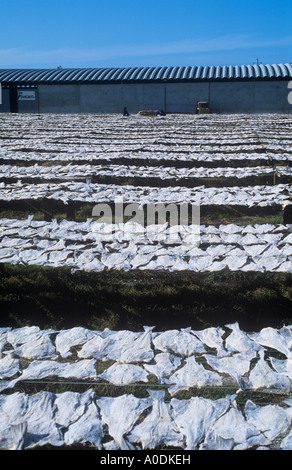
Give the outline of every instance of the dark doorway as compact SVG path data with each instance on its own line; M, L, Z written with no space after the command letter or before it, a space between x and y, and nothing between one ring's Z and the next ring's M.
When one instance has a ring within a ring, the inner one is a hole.
M17 87L13 86L11 87L10 88L10 112L14 113L18 113L18 96Z

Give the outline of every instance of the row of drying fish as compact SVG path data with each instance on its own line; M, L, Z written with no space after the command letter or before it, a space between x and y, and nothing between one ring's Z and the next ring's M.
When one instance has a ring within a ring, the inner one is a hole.
M192 271L196 272L219 271L226 269L233 271L286 272L292 272L292 247L290 243L279 246L258 244L254 245L243 245L239 248L235 245L209 245L207 249L202 250L187 241L179 246L168 246L164 243L159 243L155 245L144 240L129 242L113 242L83 243L76 244L72 241L66 242L62 240L57 243L51 243L47 240L31 240L16 238L2 239L0 254L0 263L61 267L66 266L71 268L73 272L77 270L95 271L114 270L121 270L128 271L133 269L144 270ZM191 237L199 243L199 238Z
M257 176L267 176L271 175L284 176L292 176L292 167L286 166L277 166L275 169L270 166L245 167L241 168L223 167L225 168L206 168L202 167L196 168L187 168L139 166L123 165L79 165L75 164L47 166L36 164L28 167L24 166L0 165L0 178L15 178L19 179L26 178L43 178L44 180L57 179L68 179L73 180L79 178L101 177L140 178L158 178L162 180L169 179L173 179L177 180L185 178L243 178Z
M79 132L87 126L92 134L109 131L111 130L116 131L120 128L128 129L138 127L142 130L146 127L154 127L156 124L158 129L163 129L172 128L173 130L182 131L187 129L194 132L201 130L207 131L213 129L218 129L224 134L229 130L269 134L273 135L274 129L285 130L291 128L291 116L286 114L280 114L266 113L264 114L215 114L202 116L190 114L168 114L165 119L155 118L143 116L139 114L131 114L130 119L125 120L122 116L115 114L45 114L41 115L31 114L18 114L17 116L8 114L1 114L1 121L5 132L9 134L10 128L4 127L6 123L13 124L13 130L43 132L58 131L63 132L70 131Z
M179 392L196 388L217 388L232 387L236 390L256 390L260 389L292 393L292 377L291 360L271 358L268 362L264 357L264 352L249 351L242 353L235 353L231 356L218 358L210 354L204 354L203 358L192 356L182 359L169 352L153 355L152 364L145 363L141 364L127 362L123 362L119 359L112 365L105 364L101 368L97 359L78 359L73 362L68 362L47 359L39 360L32 360L26 368L22 367L19 359L7 353L4 358L0 359L0 368L1 374L0 391L13 389L18 383L30 381L41 381L56 378L67 380L76 380L91 381L97 385L106 383L116 386L126 386L138 384L145 384L149 385L154 382L148 378L155 375L156 385L165 387L172 397ZM202 360L213 369L204 367ZM145 349L144 354L149 356L149 352ZM251 364L257 362L251 370ZM135 359L135 352L131 355ZM99 355L99 350L95 355Z
M262 246L246 247L238 250L235 246L225 247L210 246L208 251L199 253L194 249L177 250L168 247L166 250L163 246L154 247L150 245L138 246L130 243L122 244L113 243L103 247L82 248L72 245L66 247L64 243L60 243L55 247L43 248L41 241L38 245L24 244L20 247L0 248L0 263L61 267L68 266L74 272L78 270L92 271L117 270L127 271L135 269L142 270L153 270L211 272L226 270L234 271L281 272L292 272L292 262L291 245L285 246L281 249L275 248L264 250Z
M38 184L30 183L22 183L20 179L17 183L0 183L0 200L4 201L48 199L61 200L66 205L70 200L75 201L93 203L137 203L140 207L153 204L180 204L207 205L241 205L249 207L256 206L268 206L289 204L291 200L291 185L287 184L248 186L242 187L238 186L217 188L201 186L191 188L183 187L157 187L107 184L97 184L89 182L78 182L42 183Z
M207 120L203 119L198 119L194 116L169 115L166 119L142 119L138 116L133 115L130 120L125 120L116 115L96 115L80 116L78 123L72 115L47 115L45 119L41 116L25 114L19 118L7 115L1 115L0 127L2 127L1 132L5 139L27 139L40 136L47 141L57 140L58 137L68 139L82 139L93 140L98 137L104 139L113 137L118 140L123 140L123 135L128 139L130 135L135 138L139 136L148 141L155 136L163 139L168 138L185 138L195 142L196 139L211 143L216 137L230 142L244 140L251 143L272 141L289 141L291 126L291 116L285 122L280 115L274 115L274 123L264 114L257 122L249 116L240 121L239 116L236 116L237 123L232 119L231 115L225 116L224 123L214 115ZM122 128L123 134L119 133Z
M257 152L259 158L262 154L278 152L291 154L292 145L287 143L270 143L265 145L240 143L236 145L224 144L218 144L220 136L213 145L202 143L188 143L184 140L182 143L175 142L143 142L141 138L135 142L131 139L130 143L121 142L120 144L115 141L102 143L99 139L95 143L91 142L83 142L80 140L75 140L71 143L62 142L58 143L52 142L45 143L43 140L33 139L26 142L25 140L6 142L1 145L1 152L0 156L5 155L6 151L11 152L35 151L40 153L45 152L62 152L71 153L81 152L85 154L95 152L99 154L112 153L119 152L119 154L132 154L145 151L151 154L153 159L156 153L165 152L169 153L174 152L194 154L192 160L197 153L213 153L217 152L226 154L239 152L246 153L248 158L248 152L253 153Z
M39 265L58 267L69 266L73 270L102 271L106 269L127 270L135 269L144 270L168 270L172 271L185 270L198 272L211 271L219 271L227 268L232 271L259 271L292 272L292 239L291 226L269 224L241 227L231 224L218 227L208 226L178 226L168 227L168 223L143 227L137 223L105 224L94 222L90 219L83 223L63 221L58 224L56 220L49 222L39 222L28 219L24 221L2 219L0 230L1 243L0 263Z
M215 400L199 397L193 397L187 401L173 398L169 402L165 402L165 391L149 389L147 398L138 398L129 393L116 397L100 397L91 389L83 393L72 392L54 393L43 391L31 396L24 393L18 393L0 396L0 449L12 450L33 449L48 445L56 447L86 445L99 450L132 450L157 449L212 450L267 450L271 449L292 450L292 434L291 430L292 410L291 399L287 399L280 405L259 405L248 399L242 412L238 407L235 394ZM128 463L129 468L133 464L134 455Z
M196 152L185 152L178 149L174 151L158 151L152 152L147 149L135 149L131 153L127 150L110 150L106 148L93 150L89 148L83 151L76 145L75 151L67 151L63 150L58 152L50 151L42 153L31 149L27 150L23 149L16 151L4 151L0 149L0 160L12 162L16 160L26 162L47 162L51 163L84 161L97 163L101 160L105 160L109 162L113 162L118 159L125 158L129 160L133 159L141 161L141 164L155 160L159 160L162 164L165 161L201 162L202 165L209 162L226 162L226 166L232 162L248 161L250 165L252 162L260 159L265 161L267 166L272 160L274 164L285 161L290 164L292 158L291 153L285 152L277 153L267 152L261 153L233 152L225 153L221 151L207 153L205 150Z
M42 330L37 326L0 329L0 343L2 355L0 362L1 391L0 402L0 448L22 450L48 445L57 446L69 446L88 443L97 449L112 450L133 450L175 447L183 449L218 450L273 449L292 450L292 403L290 398L292 379L292 326L286 326L278 329L264 328L257 333L247 333L241 330L237 322L223 327L212 327L197 331L190 328L154 333L154 327L144 327L144 332L103 330L99 331L78 327L66 330ZM119 386L141 384L147 389L148 397L138 398L132 394L123 394L113 397L102 397L91 389L84 393L68 391L63 393L40 392L34 395L13 391L13 387L20 381L45 382L46 378L60 380L69 387L72 380L94 385L101 383ZM243 412L238 408L241 398L241 391L247 389L250 393L256 391L289 393L287 397L275 405L269 404L256 405L250 398L245 402ZM210 391L224 386L229 376L229 391L238 390L233 394L227 394L224 398L210 399ZM184 399L174 396L180 391L193 389L191 398ZM209 398L197 397L195 389L208 389ZM150 391L148 378L151 373L157 379ZM276 359L275 352L281 355L285 359ZM170 395L170 400L166 398L166 390Z
M111 223L102 221L102 217L97 220L89 218L84 222L77 222L64 219L59 222L55 219L48 221L35 219L33 214L24 219L16 219L4 218L0 219L0 237L18 236L22 238L48 238L52 240L68 239L88 242L93 241L139 241L158 242L164 240L180 244L183 240L187 245L194 242L193 236L203 244L227 244L231 243L240 245L269 244L275 244L284 245L292 242L291 234L292 230L291 224L251 224L247 225L229 224L222 224L218 226L208 225L200 225L199 219L192 225L177 225L166 222L145 225L137 222L135 216L127 222L121 222Z
M277 329L269 327L264 328L257 333L247 333L241 330L237 322L223 327L212 327L201 330L194 330L190 328L154 332L154 327L144 327L144 332L135 332L127 330L113 331L109 329L98 331L77 327L66 330L41 330L37 326L17 328L0 328L0 386L1 390L12 389L18 382L41 380L56 377L64 379L89 380L96 384L107 382L113 385L122 386L140 383L149 384L149 375L155 376L157 384L166 388L172 396L180 391L195 388L232 386L236 389L256 390L261 389L292 392L292 325ZM275 357L275 351L283 358Z

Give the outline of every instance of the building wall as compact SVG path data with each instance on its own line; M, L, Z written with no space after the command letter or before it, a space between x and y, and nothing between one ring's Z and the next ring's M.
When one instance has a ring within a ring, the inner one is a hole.
M281 81L241 81L181 83L138 83L98 84L40 84L36 90L36 99L32 101L18 100L18 112L63 113L121 113L124 106L127 106L130 113L136 113L141 110L154 110L163 109L170 113L194 113L197 101L209 101L212 112L217 113L292 113L292 105L288 103L288 80ZM0 112L9 112L9 89L2 89L2 103L0 107Z
M283 113L291 112L292 107L288 102L288 81L258 82L239 81L215 82L178 83L96 84L66 85L39 85L40 112L69 113L73 112L90 113L121 113L124 106L127 106L130 113L136 113L141 110L153 110L164 109L169 113L194 113L197 101L209 101L213 113L264 113L268 112Z
M254 82L234 82L230 83L224 82L212 82L210 85L210 106L213 113L234 113L238 112L243 113L251 113L255 111L254 104L254 95L255 93Z
M210 83L210 103L213 113L292 113L292 107L288 102L288 81L275 81L271 82L265 81L257 81L251 82L238 81L230 83L224 82L214 82Z
M156 110L163 109L170 113L191 113L195 112L196 101L203 100L208 100L208 93L209 87L208 83L182 83L178 84L172 83L141 83L137 84L104 84L58 85L39 85L40 103L40 112L47 112L60 113L64 112L97 113L121 113L125 105L131 114L143 110Z
M154 84L150 87L145 84L112 84L104 85L80 85L80 108L81 112L121 113L126 105L130 113L135 113L143 109L158 109L163 107L163 88L161 84Z
M288 81L280 81L278 82L260 82L262 83L255 82L255 104L254 111L260 113L269 113L277 112L284 113L288 112L292 113L292 106L288 102Z
M2 86L2 104L0 104L0 112L4 112L5 113L10 111L10 96L9 89L3 88Z
M79 85L71 84L65 85L60 84L52 85L38 85L39 97L39 113L80 113L80 100Z
M39 110L38 89L35 88L31 89L25 88L21 89L22 88L18 89L18 113L38 113ZM21 92L33 94L31 96L35 98L33 99L26 99L25 96L21 96Z
M18 113L38 113L39 111L38 88L18 88L14 87L14 93L12 95L11 91L9 88L2 88L2 104L0 104L0 113L6 113L11 112L11 107L16 108ZM21 96L21 92L29 93L32 92L31 98L26 100L25 94ZM16 103L12 104L11 99L11 95ZM31 99L33 97L35 99Z
M198 83L184 83L178 84L172 83L166 84L166 111L172 113L177 113L181 112L188 113L194 113L196 109L196 105L197 101L209 101L209 88L210 86L208 82L202 82Z

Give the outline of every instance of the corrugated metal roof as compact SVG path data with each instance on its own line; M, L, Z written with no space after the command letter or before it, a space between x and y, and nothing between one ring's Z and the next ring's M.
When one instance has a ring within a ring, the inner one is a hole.
M44 69L0 69L0 82L4 84L14 83L21 84L55 83L106 82L119 82L124 81L128 82L149 81L179 81L214 80L224 80L275 79L292 79L292 63L286 63L284 64L261 64L234 66L181 66L115 68L110 68Z

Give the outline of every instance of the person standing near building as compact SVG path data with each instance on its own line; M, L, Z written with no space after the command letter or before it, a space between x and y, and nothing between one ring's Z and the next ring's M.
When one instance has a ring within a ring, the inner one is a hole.
M123 112L123 116L129 116L129 111L128 113L127 107L124 107Z

